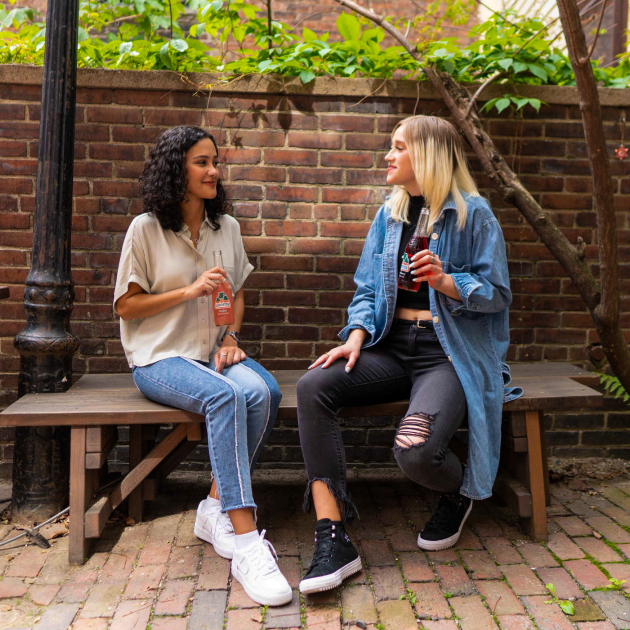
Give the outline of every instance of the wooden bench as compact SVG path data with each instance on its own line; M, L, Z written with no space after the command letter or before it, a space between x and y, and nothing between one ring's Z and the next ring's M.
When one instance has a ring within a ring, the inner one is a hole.
M144 501L153 498L160 483L203 439L205 424L199 415L158 404L147 399L136 388L130 374L84 375L64 394L27 394L0 414L0 426L71 426L70 497L70 526L69 559L71 564L81 564L88 555L90 541L100 536L110 515L126 498L129 502L129 515L137 521L142 520ZM523 387L524 396L504 405L503 457L504 465L495 485L495 492L516 510L530 536L537 541L547 539L547 522L545 506L549 504L547 464L543 419L544 411L575 409L602 405L602 395L588 386L597 384L597 376L567 364L549 363L545 364L518 364L513 367L513 385ZM129 473L107 489L95 494L105 475L108 455L118 441L118 425L129 425ZM296 419L296 384L303 370L273 371L283 394L278 420ZM402 416L407 410L407 400L394 403L343 409L340 417ZM173 425L168 434L156 445L155 441L159 425Z

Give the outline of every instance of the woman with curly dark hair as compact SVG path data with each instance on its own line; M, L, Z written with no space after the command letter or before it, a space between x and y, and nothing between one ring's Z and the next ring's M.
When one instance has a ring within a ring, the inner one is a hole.
M292 590L277 565L270 543L256 529L250 474L275 421L281 397L275 378L238 348L244 311L244 282L253 269L246 255L237 221L228 214L230 207L220 180L217 146L212 135L198 127L182 126L165 131L154 144L140 180L144 204L143 213L132 221L122 247L113 306L121 318L121 340L138 389L150 399L205 416L210 457L214 479L209 496L199 504L194 530L197 536L212 544L217 554L232 560L231 571L251 598L262 605L281 605L291 600ZM227 282L233 292L234 323L226 327L215 323L211 295ZM220 250L225 266L214 264L214 253Z

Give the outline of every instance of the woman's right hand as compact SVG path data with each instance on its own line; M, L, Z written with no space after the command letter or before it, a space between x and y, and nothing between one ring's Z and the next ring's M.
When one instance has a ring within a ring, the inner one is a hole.
M195 299L199 297L211 295L227 277L226 271L219 267L214 267L211 269L206 271L193 283L187 287L187 299Z
M358 343L354 340L350 340L342 345L334 348L321 356L308 368L309 370L318 366L321 365L324 370L326 368L337 360L343 358L347 359L347 362L345 370L347 373L351 371L359 357L361 348L361 342Z

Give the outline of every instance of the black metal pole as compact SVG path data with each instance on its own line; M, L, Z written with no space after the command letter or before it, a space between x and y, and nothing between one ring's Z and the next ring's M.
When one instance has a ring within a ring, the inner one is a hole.
M47 15L35 211L34 220L32 261L24 292L26 325L13 341L21 356L18 395L37 392L63 392L71 385L71 361L80 341L70 330L70 316L73 308L74 292L70 264L74 137L75 125L78 0L49 0ZM69 435L67 428L43 427L19 427L16 432L13 466L13 519L22 523L40 522L63 509L68 501Z

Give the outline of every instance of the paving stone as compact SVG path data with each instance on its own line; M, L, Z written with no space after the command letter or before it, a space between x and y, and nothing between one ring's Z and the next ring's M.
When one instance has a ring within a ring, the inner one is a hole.
M106 561L98 579L99 583L104 584L116 584L122 581L126 581L130 577L134 567L134 560L135 556L124 554L112 553ZM45 565L43 571L46 571L48 565Z
M205 557L202 562L197 588L203 590L226 589L230 573L230 561L219 557Z
M191 615L188 630L223 630L224 613L227 599L227 595L226 591L214 590L212 591L197 591L194 596Z
M471 595L477 593L476 587L467 574L464 568L460 565L438 565L436 568L439 580L441 584L442 588L445 593L450 593L453 595Z
M464 630L497 630L496 624L479 596L473 596L469 597L455 597L451 598L449 603L453 607L455 614L459 619L460 627Z
M575 623L580 621L587 622L592 622L605 620L606 617L598 606L590 597L585 597L587 598L577 600L574 602L574 615L571 616L571 621Z
M526 565L509 565L500 567L508 582L516 595L520 596L525 595L532 595L543 594L547 592L544 586L537 577L535 573Z
M600 607L610 622L619 630L626 630L630 629L630 602L621 592L615 591L593 591L590 595Z
M630 544L619 544L617 546L627 558L630 558Z
M151 603L137 600L128 600L120 603L117 608L111 625L110 630L145 630L150 617L151 607Z
M97 571L90 570L87 566L73 572L61 589L58 595L58 600L72 603L81 602L85 600L90 589L93 585L98 574Z
M550 534L548 544L549 549L558 557L562 560L579 559L586 557L584 553L566 534L558 532L559 533ZM538 566L547 566L542 564Z
M462 550L483 550L483 545L481 541L477 535L473 533L467 525L465 525L461 532L460 537L457 543L456 548Z
M81 612L80 616L84 618L105 617L112 618L125 586L123 582L116 585L108 584L97 584L92 588L88 598Z
M191 547L173 547L172 549L167 568L167 578L174 579L197 575L199 571L200 551L200 546L195 546Z
M109 620L104 618L94 618L92 619L77 619L72 626L72 630L107 630Z
M252 608L260 606L248 596L243 587L239 582L233 579L231 585L228 601L228 607L245 608Z
M512 545L509 539L502 537L497 537L493 538L487 538L482 541L485 547L494 559L497 562L501 565L516 564L522 563L523 559L518 552Z
M299 591L294 590L291 602L283 606L275 607L268 607L265 622L265 628L296 628L301 626L301 617Z
M15 577L36 578L48 557L49 553L36 546L31 546L25 548L12 563L5 575L8 577Z
M615 630L615 626L609 621L603 621L599 622L587 622L577 623L578 630Z
M472 572L472 578L476 580L493 579L501 578L502 574L500 570L496 565L492 557L484 550L479 551L467 550L463 550L461 553L462 558L468 570Z
M39 573L36 579L36 584L60 584L66 579L66 575L69 570L68 555L67 549L59 549L55 548L52 552L48 554L46 561Z
M250 609L241 609L239 610L229 610L227 613L227 617L226 630L258 630L261 626L261 622L256 620L262 619L259 611Z
M151 623L151 630L186 630L188 623L188 618L174 617L168 617L162 618L158 617L154 617Z
M396 551L414 551L418 548L417 541L417 535L414 531L407 527L403 529L394 529L390 532L387 528L387 534L392 548Z
M448 549L440 551L435 551L427 552L427 555L430 561L436 564L440 564L459 563L459 558L454 549Z
M161 591L155 610L155 614L160 615L181 615L185 613L188 602L193 590L194 584L191 580L168 580Z
M278 566L292 588L297 588L301 579L301 572L298 557L294 556L283 556L278 558Z
M623 560L616 551L610 547L602 540L592 537L584 537L580 538L576 538L575 542L581 546L585 551L597 561L601 563L608 562L620 562Z
M59 584L45 585L32 584L28 590L28 594L31 601L38 605L47 606L53 601L60 589Z
M137 566L141 567L151 565L165 564L168 560L171 552L171 544L164 542L148 542L143 547L140 553Z
M459 630L456 622L452 620L436 620L430 621L425 619L422 623L422 627L426 630Z
M400 571L397 567L375 567L370 571L377 602L378 601L399 599L400 596L405 594L405 590L404 585Z
M606 570L607 570L611 577L618 580L625 580L626 582L622 587L626 592L630 592L630 565L623 563L606 563L601 566Z
M377 619L377 614L371 590L368 586L354 586L356 587L344 588L341 592L341 599L344 623L360 620L366 623L376 623Z
M534 543L525 543L517 547L518 549L523 556L530 567L538 568L541 567L551 567L558 566L558 562L553 557L542 545Z
M137 567L134 571L125 591L125 596L131 598L148 598L153 596L160 583L165 567L164 565L150 565L152 566Z
M568 517L558 517L554 519L565 531L570 536L587 536L592 534L592 528L581 519L575 516Z
M495 580L481 580L475 582L480 593L484 596L489 607L497 616L506 615L514 615L525 614L525 610L520 602L508 585L505 581Z
M428 559L424 553L418 551L413 553L402 553L398 554L404 577L409 581L414 582L432 581L435 578L433 570L429 565Z
M69 603L57 604L50 607L45 611L38 623L38 627L47 630L67 630L77 614L79 608L79 604Z
M446 599L442 593L438 584L434 582L426 583L409 583L407 588L416 594L416 602L415 606L418 613L421 618L450 618L452 614Z
M378 611L384 630L417 630L418 626L415 616L409 601L405 600L381 601L377 606Z
M556 603L545 603L549 601L549 596L525 596L522 600L530 615L534 618L539 630L574 630L571 623Z
M500 626L502 630L536 630L533 622L528 616L522 615L505 615L498 617Z
M584 598L585 595L570 574L564 568L559 567L555 568L542 568L536 571L545 585L550 583L554 585L556 595L561 599Z
M615 544L624 543L630 543L630 534L624 530L621 526L613 521L609 518L604 516L595 516L586 519L587 523L594 529L607 539Z
M589 561L585 559L583 560L574 560L565 562L564 566L571 571L575 579L581 584L584 589L589 590L607 586L609 583L605 575L594 565Z
M22 578L9 578L5 577L0 583L0 599L6 598L21 597L28 591L29 585L23 582Z
M479 536L483 538L490 537L496 537L501 536L503 532L500 527L492 518L488 513L484 513L482 507L479 503L475 503L472 511L467 523L470 528Z
M331 608L318 608L311 610L307 609L306 616L306 620L307 628L311 628L314 630L339 630L341 625L341 614L339 610Z
M395 559L387 542L383 540L361 540L361 549L363 558L364 558L369 566L382 566L395 565Z

